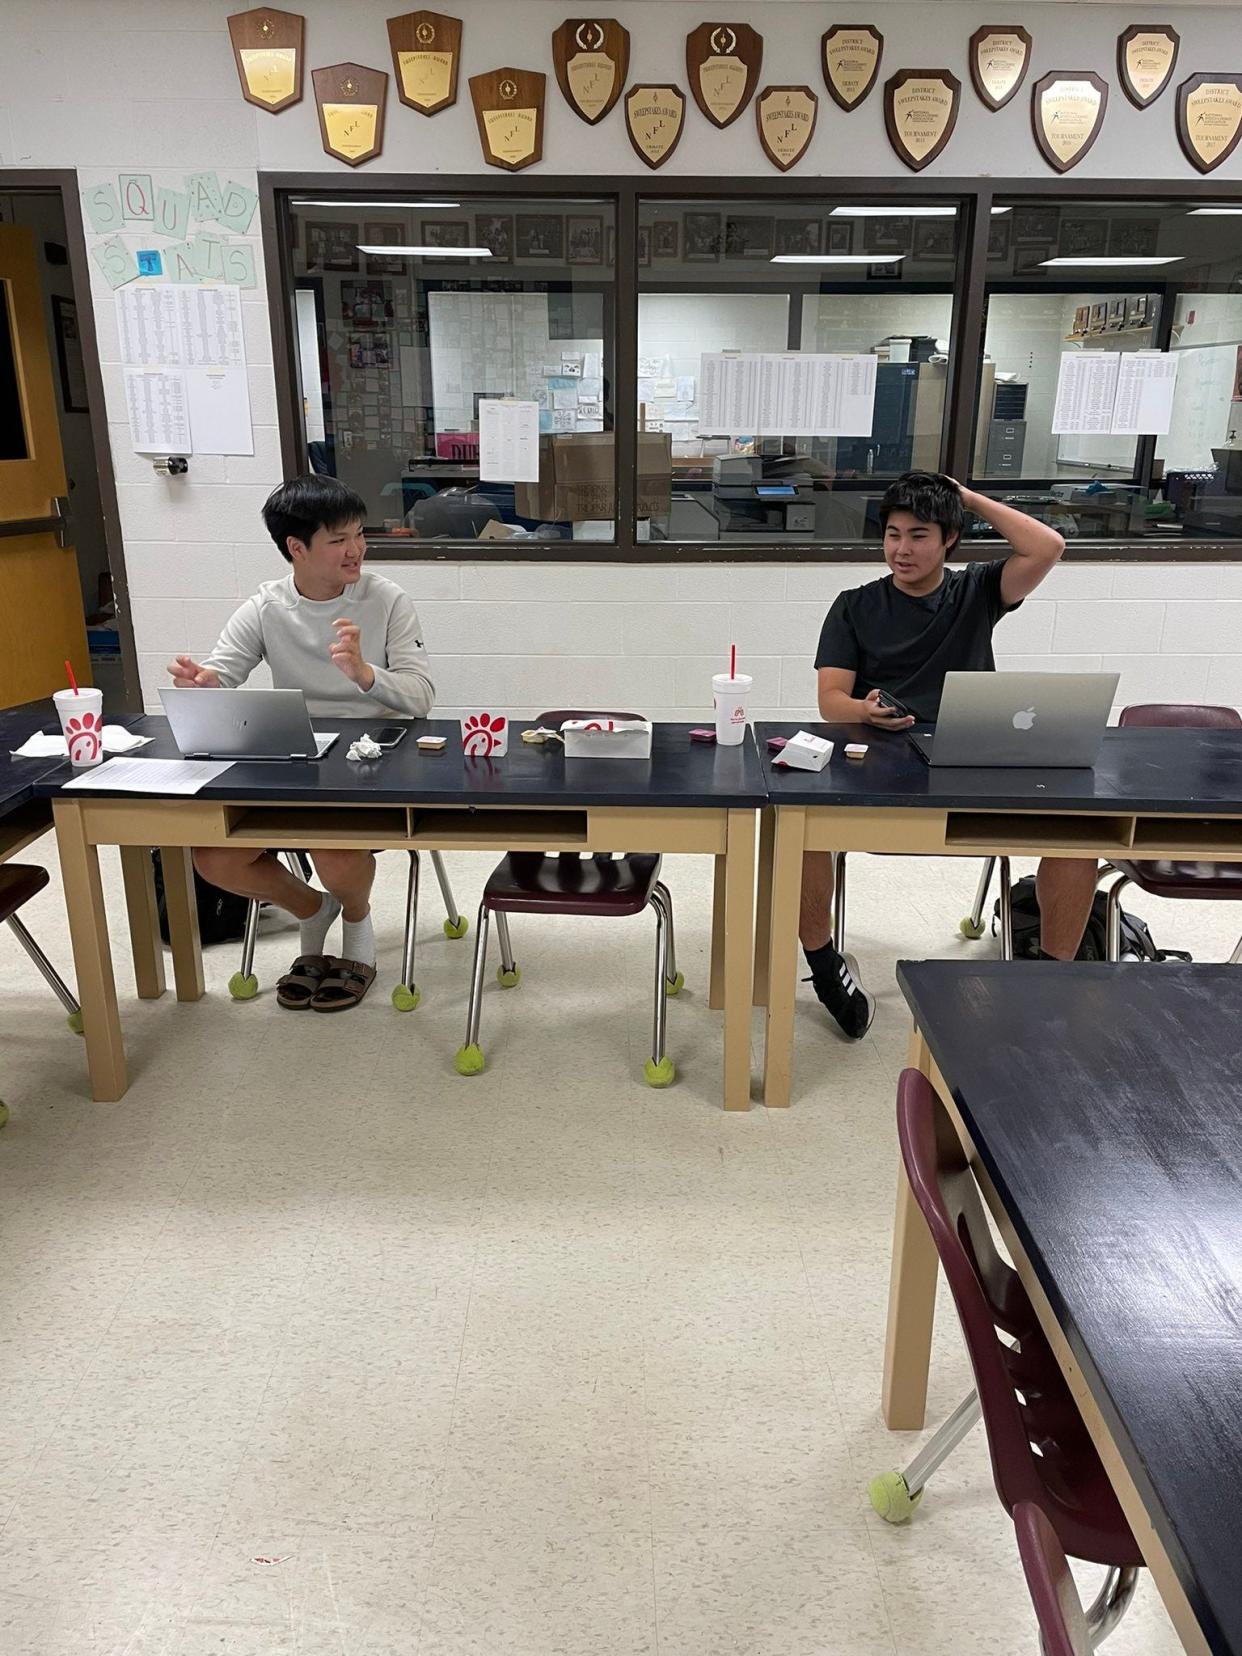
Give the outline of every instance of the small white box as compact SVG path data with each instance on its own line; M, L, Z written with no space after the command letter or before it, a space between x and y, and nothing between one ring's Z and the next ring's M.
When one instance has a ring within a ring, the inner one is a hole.
M774 764L818 773L828 764L834 749L834 742L805 731L799 731L792 737L774 760Z
M650 721L595 718L565 721L561 727L566 758L650 759L653 727Z
M860 744L854 743L845 745L844 752L847 759L853 761L860 761L864 759L868 751L868 744Z

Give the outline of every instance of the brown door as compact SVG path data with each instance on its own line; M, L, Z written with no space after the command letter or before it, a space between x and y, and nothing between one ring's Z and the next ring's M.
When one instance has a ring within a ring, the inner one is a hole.
M54 384L44 318L34 236L28 228L0 224L0 592L3 596L4 618L0 651L0 709L43 698L66 683L64 661L70 660L80 683L90 682L90 664L78 571L71 531L60 520L67 490Z

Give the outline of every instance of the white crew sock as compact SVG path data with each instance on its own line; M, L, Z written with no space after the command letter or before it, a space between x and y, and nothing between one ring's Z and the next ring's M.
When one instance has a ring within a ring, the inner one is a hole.
M300 953L304 955L323 955L328 932L341 910L341 903L329 893L323 893L319 908L310 918L299 921L300 935Z
M376 945L371 910L362 919L354 922L343 919L342 923L343 933L341 958L372 966L376 964Z

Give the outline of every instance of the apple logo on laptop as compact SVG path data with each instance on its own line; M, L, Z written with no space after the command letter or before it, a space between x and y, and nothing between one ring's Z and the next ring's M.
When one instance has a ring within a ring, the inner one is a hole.
M1025 731L1032 728L1036 719L1036 712L1032 706L1024 710L1020 710L1014 714L1012 721L1013 726L1016 730Z

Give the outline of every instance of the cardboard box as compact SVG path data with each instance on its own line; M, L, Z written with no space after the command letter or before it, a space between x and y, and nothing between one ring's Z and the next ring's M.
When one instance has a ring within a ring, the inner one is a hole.
M621 721L604 718L566 720L561 727L565 758L620 759L650 759L653 728L649 721L639 719Z
M571 433L540 437L540 476L538 484L515 485L515 507L520 516L540 521L569 522L615 518L615 445L613 433ZM671 510L671 437L666 433L637 433L637 511L639 517L664 516Z

